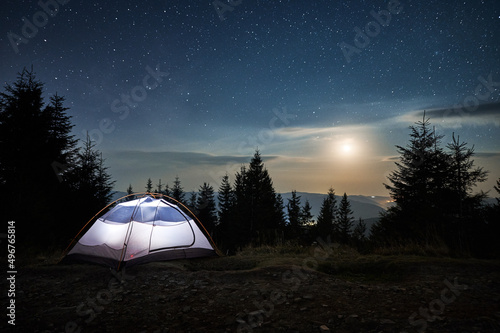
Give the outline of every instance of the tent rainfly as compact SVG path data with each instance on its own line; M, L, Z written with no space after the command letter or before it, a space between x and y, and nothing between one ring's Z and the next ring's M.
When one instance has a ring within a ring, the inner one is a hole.
M104 215L96 220L89 230L82 236L64 258L64 262L86 261L110 266L118 269L122 267L146 262L217 255L216 248L209 235L202 232L203 226L197 223L183 212L178 206L171 203L162 198L158 199L148 195L148 196L118 204Z

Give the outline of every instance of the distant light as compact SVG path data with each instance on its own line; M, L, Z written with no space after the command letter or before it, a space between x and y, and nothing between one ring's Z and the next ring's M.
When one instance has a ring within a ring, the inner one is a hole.
M371 198L375 198L375 196L371 196Z

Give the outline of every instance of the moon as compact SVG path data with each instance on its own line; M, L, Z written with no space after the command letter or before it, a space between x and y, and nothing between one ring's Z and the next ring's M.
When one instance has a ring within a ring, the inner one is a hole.
M342 147L342 151L345 153L350 153L352 150L352 145L350 144L343 144Z

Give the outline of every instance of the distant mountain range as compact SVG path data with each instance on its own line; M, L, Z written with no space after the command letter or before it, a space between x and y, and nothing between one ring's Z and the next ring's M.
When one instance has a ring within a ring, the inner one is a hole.
M391 198L383 196L373 196L353 195L348 197L353 213L354 221L354 226L358 221L360 217L366 224L366 235L368 237L371 226L378 221L380 213L386 210L391 204ZM323 200L326 196L326 194L300 192L296 192L297 196L299 196L302 207L307 199L311 206L311 212L313 216L313 220L316 220L319 214ZM286 193L282 193L283 200L285 205L292 196L291 192ZM338 205L343 197L337 195L337 203Z
M348 197L353 213L353 217L357 220L360 218L365 219L374 218L378 218L380 213L388 208L390 204L390 197L376 196L371 196L353 195ZM300 196L301 205L303 205L307 199L312 207L311 212L314 215L314 219L316 219L320 211L322 203L327 194L296 192L297 196ZM292 196L291 192L282 193L285 205ZM342 197L340 196L336 196L337 204L341 201Z
M366 222L368 231L371 226L374 223L378 220L379 214L391 206L391 197L379 196L373 196L353 195L348 197L356 224L360 217ZM297 196L300 196L301 207L302 207L307 199L312 207L311 212L315 221L318 217L323 200L327 196L325 194L301 192L297 192ZM281 193L285 205L285 207L292 195L291 192ZM113 201L127 194L124 192L116 192L113 197ZM338 204L341 200L341 196L336 196L337 202ZM190 198L191 192L186 192L186 198ZM217 203L217 193L215 193L215 198Z
M358 222L359 218L363 219L367 228L366 234L368 236L371 226L378 221L381 212L383 212L393 204L390 197L386 196L374 196L352 195L347 197L350 202L355 224ZM301 205L302 207L307 199L311 206L311 213L313 216L313 220L316 220L319 214L323 200L327 196L325 194L301 192L296 193L300 198ZM286 193L281 193L285 207L292 195L291 191ZM125 192L115 192L112 199L115 200L128 194ZM490 205L495 204L496 200L492 198L485 199L485 203ZM186 192L184 197L188 198L191 196L192 192ZM337 204L341 202L341 196L336 196ZM215 192L215 200L218 205L217 192Z

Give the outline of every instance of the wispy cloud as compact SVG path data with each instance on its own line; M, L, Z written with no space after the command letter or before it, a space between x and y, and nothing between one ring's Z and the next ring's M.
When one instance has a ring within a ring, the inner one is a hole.
M478 152L474 154L474 155L479 158L500 158L500 152Z
M277 134L285 138L293 138L297 139L304 138L309 138L318 139L323 137L327 137L342 136L348 134L362 133L366 133L372 130L372 127L368 125L343 125L339 126L319 127L307 126L309 127L289 127L277 130Z
M461 128L465 126L483 126L492 125L500 128L500 103L496 102L497 103L481 104L474 108L468 108L460 106L454 107L453 106L428 109L425 110L426 114L426 118L430 118L431 122L444 128ZM412 124L422 120L424 109L420 109L405 113L405 114L395 118L395 122Z

